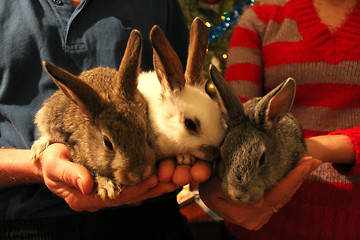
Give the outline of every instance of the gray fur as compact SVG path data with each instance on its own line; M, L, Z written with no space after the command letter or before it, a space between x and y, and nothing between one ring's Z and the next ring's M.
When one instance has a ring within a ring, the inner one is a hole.
M210 72L213 81L216 86L222 101L227 111L227 116L228 130L221 148L221 159L218 165L218 172L219 176L222 180L222 191L229 199L246 203L254 202L258 200L293 168L301 157L305 156L307 152L300 124L297 121L289 112L291 108L295 94L295 79L289 78L262 98L254 98L242 104L240 100L232 94L230 87L215 67L211 65ZM261 157L264 153L265 161L261 164Z

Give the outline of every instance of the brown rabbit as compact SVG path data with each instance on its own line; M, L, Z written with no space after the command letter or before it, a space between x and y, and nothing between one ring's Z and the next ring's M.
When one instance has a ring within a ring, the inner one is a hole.
M151 174L155 164L155 154L152 146L150 129L147 117L147 103L137 88L141 56L142 42L141 33L134 29L130 35L126 49L118 71L114 69L99 67L84 72L77 77L48 62L44 62L45 69L61 90L54 93L45 103L36 115L35 122L40 130L41 136L32 146L32 161L36 161L41 157L42 153L49 144L57 142L66 144L71 150L71 157L73 161L87 167L93 176L95 184L94 191L101 199L113 199L118 196L124 185L131 185L137 183Z

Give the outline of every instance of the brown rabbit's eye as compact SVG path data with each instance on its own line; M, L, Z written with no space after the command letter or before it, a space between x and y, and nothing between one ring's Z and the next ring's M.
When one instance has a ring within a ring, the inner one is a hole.
M185 120L185 124L186 128L192 131L196 132L197 128L197 126L193 120L186 118Z
M265 153L263 153L258 163L259 167L263 166L265 162Z
M109 149L107 150L113 151L114 149L112 144L108 137L104 136L104 142L105 146Z

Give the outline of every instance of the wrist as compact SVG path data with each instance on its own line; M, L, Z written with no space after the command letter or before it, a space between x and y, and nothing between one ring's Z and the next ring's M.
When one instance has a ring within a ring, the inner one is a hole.
M31 153L30 150L20 149L0 149L0 187L10 187L16 185L38 183L43 183L42 165L40 161L33 163L30 161L30 157Z
M320 160L324 162L331 162L345 164L353 164L355 161L355 157L354 148L351 140L345 135L323 135L305 139L306 147L307 145L308 155L309 155Z
M44 178L42 164L42 160L38 160L38 161L34 163L30 162L31 166L33 167L30 174L34 176L33 181L36 183L42 183L44 182Z

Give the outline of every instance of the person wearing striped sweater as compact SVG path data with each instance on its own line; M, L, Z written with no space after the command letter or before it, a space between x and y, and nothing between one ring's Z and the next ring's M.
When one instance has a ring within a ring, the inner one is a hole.
M227 227L233 235L240 239L303 239L360 239L360 56L360 3L356 0L265 0L245 10L235 28L230 43L225 77L241 100L245 101L253 97L263 95L288 77L294 77L297 84L296 95L291 112L302 125L310 157L306 157L300 160L296 168L258 202L254 204L231 203L221 194L219 179L214 179L200 186L200 193L203 200L209 207L225 219Z

